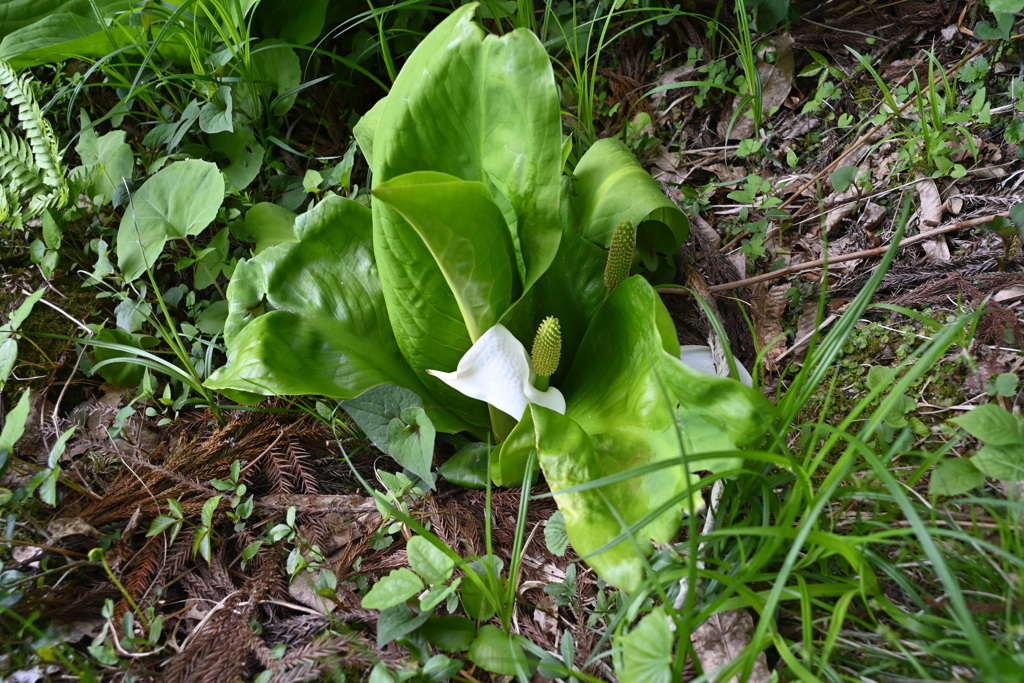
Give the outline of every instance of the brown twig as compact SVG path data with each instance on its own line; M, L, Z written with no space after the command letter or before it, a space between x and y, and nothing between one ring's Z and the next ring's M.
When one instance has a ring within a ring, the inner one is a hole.
M771 280L801 271L822 267L827 268L828 264L860 259L881 255L889 249L890 245L845 254L832 258L819 259L793 265L771 272L732 282L711 286L707 289L712 293L732 290ZM896 248L902 248L931 238L941 234L979 226L991 222L996 218L1008 216L1008 211L987 216L961 221L944 226L903 239ZM657 287L660 294L678 294L689 293L688 288L673 286Z

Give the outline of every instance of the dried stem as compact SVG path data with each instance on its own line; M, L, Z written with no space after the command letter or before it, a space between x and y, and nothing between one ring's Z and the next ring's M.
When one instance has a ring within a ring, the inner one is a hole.
M710 292L721 292L736 289L771 280L798 272L822 267L827 268L828 264L867 258L884 254L891 246L887 245L879 247L845 254L830 258L814 260L785 267L778 270L744 279L708 287ZM903 239L896 248L902 248L931 238L938 235L979 226L992 222L996 218L1009 216L1007 211L996 214L957 222ZM690 290L684 287L672 286L661 286L656 289L662 294L688 294Z

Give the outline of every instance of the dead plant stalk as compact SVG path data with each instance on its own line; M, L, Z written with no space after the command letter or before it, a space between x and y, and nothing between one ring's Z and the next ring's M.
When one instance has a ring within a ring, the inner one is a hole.
M878 256L885 253L891 246L887 245L879 247L845 254L831 258L818 259L785 267L775 271L727 283L711 286L707 289L713 293L732 290L783 277L794 273L817 268L827 268L829 264ZM995 214L957 222L902 239L897 248L901 248L927 240L938 235L984 225L1000 217L1008 217L1008 211ZM656 289L663 294L688 294L689 290L685 287L673 286L661 286Z

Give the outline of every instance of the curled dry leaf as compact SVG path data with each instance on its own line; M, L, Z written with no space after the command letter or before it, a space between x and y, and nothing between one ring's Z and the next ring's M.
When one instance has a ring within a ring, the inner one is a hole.
M326 616L336 609L337 603L317 593L314 581L314 575L306 570L297 574L288 586L288 593L296 601Z
M713 615L691 634L691 641L697 657L705 674L709 675L709 680L718 680L710 673L730 663L749 645L754 626L752 617L746 610L734 610ZM748 683L766 683L771 677L768 670L765 656L763 652L757 656L756 663L749 675L743 679ZM730 679L730 683L740 683L739 675Z
M666 71L654 81L652 90L656 90L658 87L667 86L672 84L698 80L702 77L701 73L695 66L681 66ZM654 106L659 112L659 122L664 122L674 105L691 92L687 87L680 90L670 90L654 92L651 96ZM663 110L662 103L667 100L668 104Z
M783 104L788 96L795 81L794 57L792 48L794 41L789 33L776 36L772 41L769 51L774 52L776 58L772 64L764 60L764 53L757 58L757 69L762 87L761 96L762 111L767 116L772 109ZM719 122L717 131L722 138L735 139L746 139L754 134L754 119L744 113L736 119L730 131L731 116L722 118ZM732 106L732 111L743 105L744 97L737 96Z
M826 231L831 234L843 220L853 215L861 204L858 200L860 190L854 184L842 192L834 192L825 199L825 205L831 207L826 216Z
M684 175L684 167L680 165L680 155L674 152L670 152L664 145L659 145L656 151L656 155L653 159L655 169L652 170L652 176L660 182L665 182L675 184L683 184L693 169L690 166Z
M61 539L71 536L82 536L99 537L100 533L92 526L79 517L63 517L52 520L47 526L47 531L49 534L49 543L56 546Z
M919 224L921 232L933 229L941 223L942 215L942 201L940 193L934 180L920 175L915 185L920 204L919 214ZM937 235L933 238L923 241L922 245L929 261L934 262L944 262L950 259L949 248L944 235Z
M765 368L773 373L777 367L776 360L787 350L785 333L780 324L786 309L787 303L786 292L790 288L790 284L782 284L769 288L763 284L753 287L752 309L755 313L753 317L755 330L758 340L758 345L762 347L771 346L765 354L764 361Z

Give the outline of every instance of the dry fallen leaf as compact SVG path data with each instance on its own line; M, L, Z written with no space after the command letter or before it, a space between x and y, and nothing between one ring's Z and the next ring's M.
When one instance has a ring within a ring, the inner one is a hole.
M337 603L320 595L316 591L313 575L309 572L303 571L296 575L288 587L288 592L291 597L300 603L327 616L337 607Z
M769 51L774 52L775 58L773 63L765 62L763 54L758 57L757 68L762 88L761 95L762 111L766 117L772 109L783 104L788 96L795 81L794 57L792 48L794 41L790 34L782 34L773 38ZM744 113L733 122L731 116L723 117L719 122L717 131L722 138L735 139L746 139L754 134L754 119ZM737 96L732 105L732 111L741 106L746 98Z
M768 289L763 283L754 287L751 307L754 313L753 317L756 336L761 347L772 346L765 352L764 363L766 369L773 372L777 366L776 361L786 350L786 338L785 333L780 323L786 310L787 302L786 293L791 285L787 284L777 285Z
M860 197L861 190L856 185L852 185L841 192L834 192L826 197L824 203L828 210L825 223L826 230L829 234L833 233L843 220L856 213L861 204Z
M746 610L734 610L713 615L690 635L694 650L704 672L710 680L716 680L710 673L729 664L749 645L754 626L753 619ZM746 683L764 683L771 679L763 651L757 657L755 665L749 675L743 679ZM730 683L739 683L740 677L738 675L730 679Z
M933 179L919 175L915 185L920 204L919 214L919 231L924 232L934 229L941 223L943 202L939 191ZM927 256L927 260L931 262L944 262L950 259L949 248L944 235L938 235L921 243Z
M53 520L47 524L47 531L49 535L49 544L56 546L60 540L66 537L79 535L95 537L102 535L92 526L79 517L62 517Z

